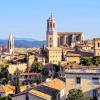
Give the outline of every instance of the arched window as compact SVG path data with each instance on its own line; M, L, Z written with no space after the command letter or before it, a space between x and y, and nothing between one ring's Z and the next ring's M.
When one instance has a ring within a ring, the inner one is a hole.
M55 23L53 23L53 28L55 28Z
M100 43L98 43L98 47L100 47Z

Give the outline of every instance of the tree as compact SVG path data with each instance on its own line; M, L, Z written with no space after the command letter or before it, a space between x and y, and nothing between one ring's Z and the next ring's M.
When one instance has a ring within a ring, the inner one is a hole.
M2 96L4 97L0 97L0 100L12 100L10 96Z
M16 83L15 90L15 94L19 93L20 91L19 78L19 70L17 68L15 75L16 73Z
M0 60L0 76L1 84L5 85L6 84L7 84L10 79L9 78L9 73L8 68L9 66L7 62L1 62Z
M93 65L98 66L100 63L100 57L98 56L94 56L96 57L81 57L80 61L81 59L81 64L87 66L89 66Z
M64 53L62 49L62 61L64 61Z
M68 100L83 100L84 99L82 91L79 89L71 89L69 92L67 99Z
M37 72L37 73L41 71L43 67L42 63L38 62L38 59L35 59L31 69L31 72Z

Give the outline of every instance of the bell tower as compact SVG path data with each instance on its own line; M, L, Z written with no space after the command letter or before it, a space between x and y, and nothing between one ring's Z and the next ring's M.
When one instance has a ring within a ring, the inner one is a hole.
M14 35L10 34L8 42L8 52L12 54L14 53L14 41L13 36Z
M57 36L56 25L56 21L54 17L52 15L51 13L51 15L47 21L47 27L46 40L47 47L57 47Z

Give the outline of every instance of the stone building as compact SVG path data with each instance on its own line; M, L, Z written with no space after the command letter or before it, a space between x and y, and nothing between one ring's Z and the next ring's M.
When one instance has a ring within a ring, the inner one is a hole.
M47 28L46 39L46 43L47 47L58 47L64 45L70 46L73 47L77 44L81 43L82 41L83 43L83 33L81 32L57 32L56 25L56 19L51 15L47 21Z
M49 63L58 64L59 64L60 61L61 63L62 57L62 48L56 47L55 48L51 47L53 48L49 47L47 48L46 48L48 60Z
M72 67L70 68L65 69L66 79L66 91L68 95L69 91L69 90L74 89L80 89L82 90L85 97L92 97L93 99L94 100L100 100L96 98L98 98L98 90L97 88L100 84L100 68L99 68L100 66L96 67L98 66L90 66L87 70L87 66L82 66L78 67L80 66L75 66L75 69L74 66L70 66Z
M14 41L13 36L14 35L10 34L8 42L8 52L11 54L15 53L14 52Z
M94 56L100 56L100 38L95 38L94 41Z

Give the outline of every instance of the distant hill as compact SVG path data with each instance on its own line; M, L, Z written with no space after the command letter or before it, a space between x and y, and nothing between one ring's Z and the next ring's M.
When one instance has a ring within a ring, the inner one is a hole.
M15 42L15 47L18 48L29 48L38 47L42 47L43 43L45 46L46 42L47 41L39 41L34 39L28 38L14 38ZM2 40L4 39L0 39L0 46L5 45L3 44L8 44L8 40L6 39Z

